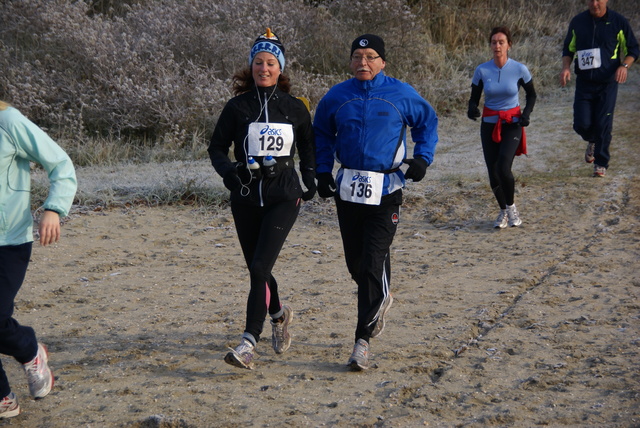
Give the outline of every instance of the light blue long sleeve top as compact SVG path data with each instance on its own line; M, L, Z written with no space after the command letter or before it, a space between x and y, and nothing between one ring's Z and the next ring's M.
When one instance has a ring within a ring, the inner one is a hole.
M50 183L49 194L42 208L58 212L61 217L68 216L77 188L75 170L71 160L64 150L42 130L12 106L0 111L0 246L17 245L33 241L33 224L30 193L31 187L30 162L35 162L41 165L47 173Z

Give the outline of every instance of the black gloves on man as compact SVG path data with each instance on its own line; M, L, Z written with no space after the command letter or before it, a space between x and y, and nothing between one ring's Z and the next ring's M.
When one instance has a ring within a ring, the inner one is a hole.
M404 162L410 166L405 173L405 179L411 179L415 182L422 180L426 174L426 172L428 165L427 161L423 158L417 157L413 159L405 159Z
M321 173L316 176L318 181L317 190L320 197L324 198L328 198L334 196L336 192L336 184L332 175L332 173Z
M405 174L405 179L410 179L417 182L423 179L426 174L426 172L428 165L427 161L422 158L418 157L413 159L405 159L404 163L410 165ZM317 177L318 184L317 189L319 196L323 198L328 198L335 195L337 187L332 174L330 173L319 173Z

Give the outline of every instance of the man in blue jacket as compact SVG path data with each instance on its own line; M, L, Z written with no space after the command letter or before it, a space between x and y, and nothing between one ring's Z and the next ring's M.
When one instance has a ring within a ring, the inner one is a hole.
M609 164L611 136L618 84L626 81L629 67L637 60L640 53L638 43L628 22L623 16L606 7L609 0L588 0L588 10L576 15L571 21L563 46L563 66L560 75L560 83L564 87L571 78L570 65L575 61L576 84L574 104L574 119L573 128L587 143L585 158L586 163L594 163L593 177L604 177Z
M366 33L352 42L350 67L354 77L331 88L318 105L314 120L318 189L318 194L325 199L334 195L348 271L358 286L358 319L355 334L355 345L348 363L352 370L368 369L369 340L381 333L385 323L384 318L392 303L390 289L390 248L397 228L405 179L420 181L425 175L427 167L432 163L437 142L437 117L433 108L409 85L384 74L386 62L384 40L378 36ZM406 127L410 127L414 144L413 159L407 159ZM334 159L340 164L335 179L333 175ZM403 162L410 165L405 174L399 169Z

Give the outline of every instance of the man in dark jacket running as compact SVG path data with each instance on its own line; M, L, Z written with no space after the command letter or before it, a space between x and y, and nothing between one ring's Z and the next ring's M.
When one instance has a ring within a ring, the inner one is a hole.
M608 0L588 0L588 10L576 15L571 21L563 46L563 66L560 76L560 83L564 87L570 79L571 73L570 69L571 63L575 62L576 86L574 104L574 119L573 128L587 143L585 158L586 163L594 163L593 177L603 177L609 165L611 136L618 84L626 82L628 70L640 54L638 43L628 22L623 16L607 7Z

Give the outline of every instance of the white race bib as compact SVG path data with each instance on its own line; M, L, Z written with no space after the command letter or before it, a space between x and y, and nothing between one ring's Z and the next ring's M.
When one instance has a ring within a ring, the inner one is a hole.
M378 172L362 171L344 168L343 175L340 187L340 199L346 201L369 205L379 205L381 201L384 179L384 174Z
M593 48L591 49L581 50L577 52L578 66L580 70L586 70L599 68L601 65L601 57L599 48Z
M249 125L248 142L248 155L253 157L270 155L274 157L290 156L292 146L294 141L293 128L292 124L276 123L270 123L254 122Z

